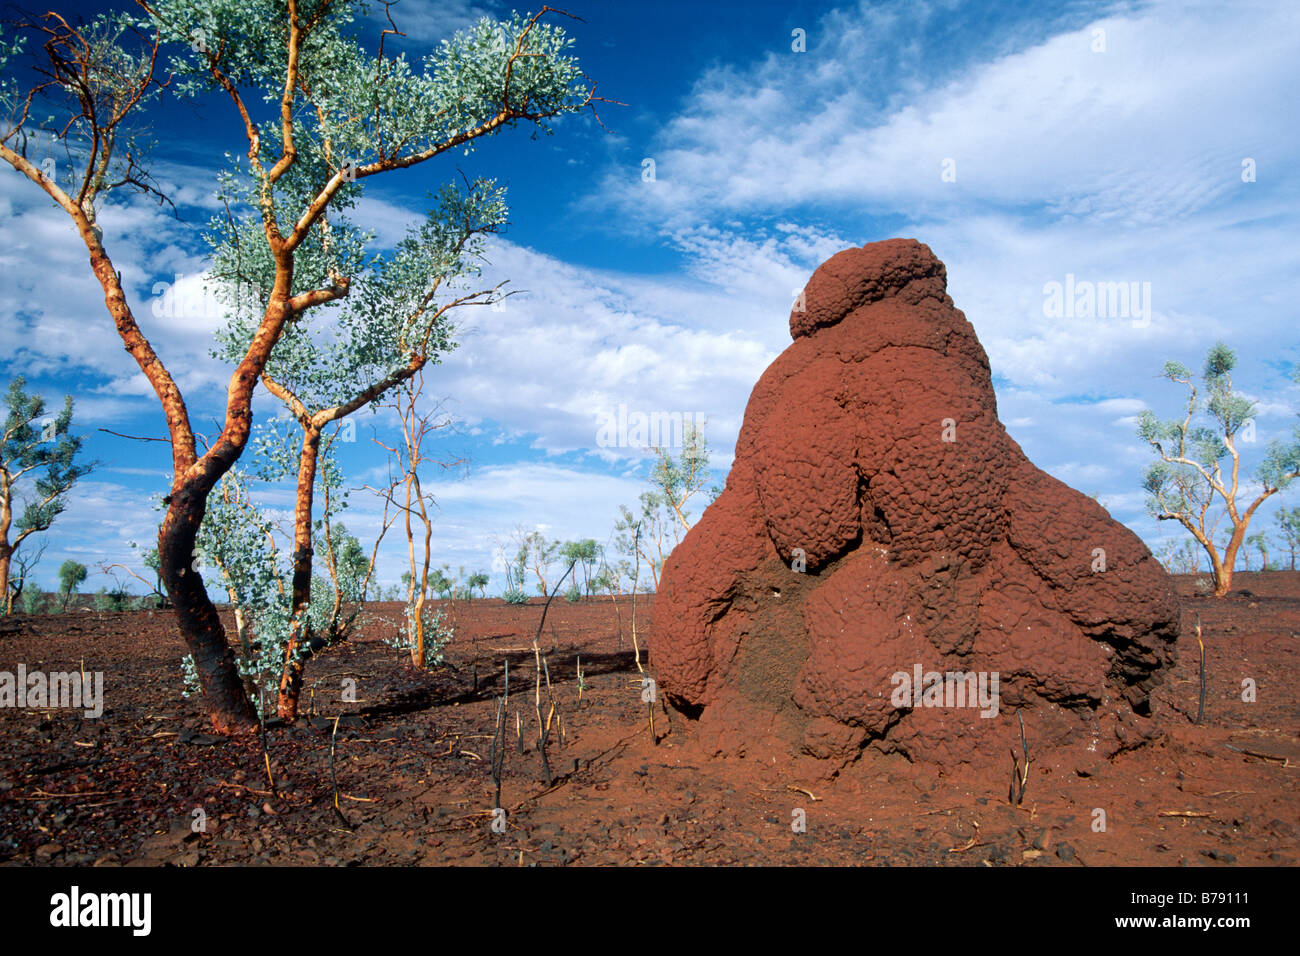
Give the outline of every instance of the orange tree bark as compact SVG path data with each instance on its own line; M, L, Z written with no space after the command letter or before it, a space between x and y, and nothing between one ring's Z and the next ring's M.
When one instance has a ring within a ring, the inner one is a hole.
M321 428L309 419L305 425L300 458L295 510L292 586L292 606L294 613L289 640L286 646L277 705L278 716L290 722L296 719L302 682L303 662L298 651L307 636L305 614L310 598L313 551L312 516L315 480L319 459Z

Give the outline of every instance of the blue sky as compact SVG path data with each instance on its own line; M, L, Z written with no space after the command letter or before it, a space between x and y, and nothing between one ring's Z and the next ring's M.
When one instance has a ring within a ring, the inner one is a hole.
M1237 384L1260 404L1250 462L1295 426L1300 390L1289 379L1300 355L1296 91L1300 89L1300 11L1291 3L705 3L578 3L566 6L586 22L568 24L584 69L618 105L601 105L605 126L572 117L536 143L522 133L495 138L459 167L508 184L512 225L490 249L485 275L523 291L500 312L476 310L456 351L425 380L457 422L438 447L471 465L430 481L441 509L433 538L438 563L491 568L496 542L521 527L556 537L609 537L619 503L633 504L650 469L644 451L597 447L597 416L607 408L704 413L719 477L726 473L750 388L788 341L787 318L793 294L821 261L842 248L899 235L921 239L948 265L949 290L990 353L1002 422L1038 466L1103 502L1153 547L1179 534L1144 515L1141 473L1151 456L1133 432L1141 408L1175 415L1183 396L1158 373L1168 358L1199 368L1207 348L1221 338L1239 352ZM91 566L90 589L109 582L95 566L134 559L127 541L152 542L170 463L163 446L108 435L165 435L157 401L118 340L68 220L26 180L0 169L0 356L6 378L21 373L54 404L73 394L90 455L103 461L51 533L40 578L48 587L67 556ZM181 207L179 220L140 200L109 209L100 220L139 317L186 392L194 419L213 431L229 369L207 355L218 315L169 309L156 284L196 290L206 262L199 234L213 208L211 190L224 153L245 148L228 103L167 104L156 115L155 172ZM372 180L356 218L391 242L458 166L454 160ZM1043 287L1073 282L1134 282L1149 290L1150 318L1049 316ZM399 48L417 54L475 17L508 13L500 4L401 0L393 14L408 35ZM392 440L391 422L362 413L342 459L351 487L377 481L385 467L370 435ZM366 542L377 531L378 502L358 491L343 521ZM387 540L379 577L390 583L401 573L405 542ZM288 508L288 488L265 493L267 507ZM255 408L265 418L278 410L264 393ZM806 52L792 50L794 30L804 31ZM643 180L643 160L655 161L655 181ZM1253 160L1254 182L1243 182L1243 161Z

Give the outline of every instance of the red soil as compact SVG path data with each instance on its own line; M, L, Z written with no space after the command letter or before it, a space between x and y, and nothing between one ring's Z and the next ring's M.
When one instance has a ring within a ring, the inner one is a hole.
M106 707L97 721L65 710L0 709L0 860L12 865L219 864L938 864L942 865L1291 864L1300 863L1298 817L1300 573L1239 573L1237 593L1222 601L1193 595L1191 579L1177 579L1185 610L1176 666L1154 696L1162 733L1154 744L1109 758L1099 753L1066 764L1037 753L1041 728L1025 718L1032 765L1022 805L1008 802L1012 765L978 772L960 764L947 771L870 748L833 778L827 760L710 757L678 714L654 707L658 745L652 743L630 640L628 601L621 604L622 626L609 599L552 603L542 639L565 737L548 748L556 783L546 789L536 748L531 639L542 609L477 600L454 608L459 629L447 668L418 674L380 640L384 624L308 663L304 717L295 727L271 726L266 739L277 788L270 790L259 741L211 738L197 701L180 698L182 645L170 614L139 612L8 618L0 622L0 668L103 671ZM502 788L507 830L492 833L489 754L505 658L510 660L509 742ZM1192 625L1198 612L1204 625L1208 683L1205 723L1197 727L1198 651ZM340 715L334 762L345 825L334 813L329 763L333 718ZM654 640L643 599L637 614L642 650ZM339 701L345 678L356 679L356 703ZM1242 679L1255 680L1258 700L1242 702ZM579 654L587 681L579 701L575 670ZM207 830L193 833L194 809L204 810ZM806 833L791 830L798 809L806 812ZM515 715L523 725L523 753L516 748ZM1106 830L1094 830L1097 808L1106 811Z

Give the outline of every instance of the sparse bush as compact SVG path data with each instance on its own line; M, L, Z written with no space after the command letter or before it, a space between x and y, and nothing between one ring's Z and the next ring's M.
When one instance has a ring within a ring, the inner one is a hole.
M564 598L570 602L576 602L580 601L583 595L581 590L577 584L573 584L565 593Z
M24 614L36 614L44 612L47 606L47 596L43 590L33 584L28 584L21 593L21 605Z
M444 650L454 637L454 628L445 622L442 608L430 612L432 605L426 605L422 606L424 611L422 628L424 660L422 665L425 669L439 665L444 662ZM415 618L416 608L414 604L407 604L405 625L397 635L384 640L385 644L409 655L414 655L417 644L417 622Z
M531 597L521 589L510 589L503 593L502 598L507 604L518 605L527 604Z
M1169 542L1159 550L1158 558L1170 574L1193 574L1199 570L1203 553L1197 547L1194 542L1188 539L1183 539L1180 543Z
M94 595L94 606L97 611L121 611L129 609L132 603L132 596L120 589L109 590L101 586Z

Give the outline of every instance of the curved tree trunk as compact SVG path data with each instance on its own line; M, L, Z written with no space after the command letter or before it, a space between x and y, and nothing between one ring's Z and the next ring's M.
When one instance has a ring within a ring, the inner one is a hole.
M1215 569L1215 597L1222 597L1231 591L1234 568L1237 554L1243 541L1245 529L1244 525L1238 525L1224 550L1221 562Z
M304 640L309 639L303 614L310 600L312 561L312 513L321 431L318 426L309 423L304 429L302 448L300 456L295 511L292 588L292 605L293 621L289 640L286 646L277 707L278 716L287 721L296 720L302 683L303 660L298 659L298 652Z
M168 509L159 531L158 544L164 584L174 606L181 632L194 659L204 699L214 729L223 734L251 732L258 728L257 716L236 669L235 657L218 614L208 595L200 575L194 567L196 538L206 505L206 491L192 481L172 493Z

